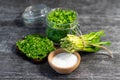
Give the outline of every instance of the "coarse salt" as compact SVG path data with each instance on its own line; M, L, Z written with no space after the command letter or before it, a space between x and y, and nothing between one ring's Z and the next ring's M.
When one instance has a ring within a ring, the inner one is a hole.
M52 60L52 64L58 66L56 67L67 68L73 66L77 63L77 59L78 60L76 55L74 54L69 53L65 52L64 53L60 53L54 56Z

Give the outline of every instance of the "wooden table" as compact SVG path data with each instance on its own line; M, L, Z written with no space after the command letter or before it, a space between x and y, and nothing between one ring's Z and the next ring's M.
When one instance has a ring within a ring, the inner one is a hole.
M118 0L66 0L37 0L0 0L0 80L120 80L120 1ZM45 34L46 25L45 24L37 25L37 28L29 28L23 24L22 20L21 15L26 7L35 4L39 4L37 3L42 3L52 8L60 7L64 7L76 10L78 12L79 16L79 22L81 26L80 29L82 30L83 34L88 33L92 31L96 31L103 30L105 31L106 36L102 37L103 42L104 41L110 41L112 42L111 46L107 47L113 51L114 57L113 59L105 54L109 54L107 52L102 50L96 53L86 54L81 53L82 61L79 67L72 73L68 75L61 75L52 70L48 64L48 62L41 64L36 65L18 55L16 51L15 45L16 41L17 41L26 35L31 34L37 33L41 34Z

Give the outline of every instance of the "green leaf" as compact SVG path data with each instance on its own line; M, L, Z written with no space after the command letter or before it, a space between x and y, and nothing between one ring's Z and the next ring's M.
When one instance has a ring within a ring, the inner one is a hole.
M110 45L112 43L110 42L98 42L100 43L96 43L96 45Z

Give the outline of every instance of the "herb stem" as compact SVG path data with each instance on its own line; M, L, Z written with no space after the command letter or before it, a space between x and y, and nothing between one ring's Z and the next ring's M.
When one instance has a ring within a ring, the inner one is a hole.
M104 46L100 45L92 44L90 45L95 46L101 48L105 50L109 53L110 57L113 58L114 57L111 50L110 50Z

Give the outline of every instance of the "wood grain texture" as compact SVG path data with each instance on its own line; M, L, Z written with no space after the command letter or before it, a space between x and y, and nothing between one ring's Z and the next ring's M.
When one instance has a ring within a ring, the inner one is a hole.
M47 0L0 0L0 80L120 80L120 0L66 0L51 0L53 1ZM81 26L80 29L81 29L83 33L88 33L92 31L94 31L105 30L106 36L102 37L103 42L105 40L110 41L112 42L111 46L108 46L109 49L111 49L114 55L114 58L112 59L107 56L107 52L103 51L102 50L97 53L93 54L86 54L82 53L81 55L82 59L81 64L72 74L66 75L61 75L57 73L51 69L47 62L43 64L39 64L37 65L30 62L19 55L18 54L15 48L15 42L20 39L26 35L36 33L45 34L46 25L44 23L40 25L37 25L37 28L29 28L24 25L22 20L21 15L26 7L30 5L37 4L39 3L43 3L52 8L61 7L65 7L70 8L76 10L79 14L79 22Z

